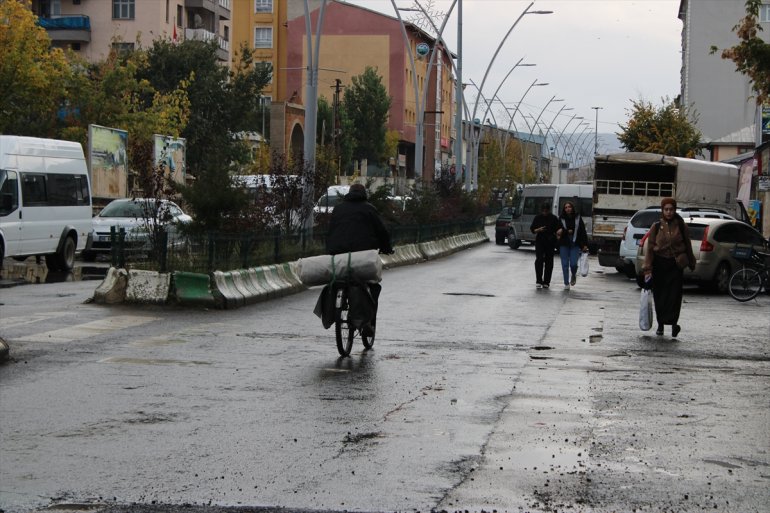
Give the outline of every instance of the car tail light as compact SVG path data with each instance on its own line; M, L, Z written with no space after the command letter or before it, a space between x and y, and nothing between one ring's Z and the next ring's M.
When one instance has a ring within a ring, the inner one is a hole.
M643 247L649 235L649 229L645 234L640 241L639 245Z
M714 250L714 245L707 241L709 231L709 227L707 226L704 231L701 241L700 250L702 252L709 252Z

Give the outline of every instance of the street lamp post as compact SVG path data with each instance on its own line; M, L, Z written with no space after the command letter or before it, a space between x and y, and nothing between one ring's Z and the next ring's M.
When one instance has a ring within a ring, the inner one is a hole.
M538 115L534 122L533 126L537 127L540 118L547 108L552 102L563 102L563 99L556 99L555 94L545 105ZM540 182L542 178L541 171L542 151L542 146L541 144L539 155L538 154L537 171L538 175L537 177L537 181ZM530 133L529 142L531 142L532 137L534 134Z
M311 21L308 0L304 0L305 21L307 38L307 57L308 61L305 94L306 109L305 114L305 134L303 148L304 160L311 171L304 181L302 197L303 208L307 213L303 226L306 231L312 229L313 223L313 203L316 142L318 75L320 44L323 21L327 0L322 0L319 12L315 37L315 44L313 44Z
M595 110L596 114L595 123L595 132L594 151L595 156L598 152L598 111L604 107L597 106L593 106L595 107L590 107Z
M554 11L531 11L529 10L535 2L533 1L524 10L515 21L501 41L494 53L487 67L479 89L482 92L492 66L495 61L497 56L501 50L503 45L514 29L523 17L528 14L550 14ZM470 191L472 184L471 175L472 173L477 182L477 176L478 170L475 164L472 172L466 173L466 190ZM470 121L471 123L475 123L476 116L479 98L477 98L473 109ZM472 143L476 146L478 145L478 139L472 139ZM472 137L476 137L474 133Z
M519 112L521 104L529 92L533 87L544 86L550 85L546 82L539 83L536 78L526 90L517 104L512 114L510 114L510 119L506 134L509 134L511 126L514 122L514 119L517 112ZM521 145L522 163L522 181L524 178L524 169L525 165L524 152L523 145ZM507 146L508 139L507 138L504 146Z
M429 17L422 7L418 9L412 8L400 8L396 6L395 0L391 0L392 5L397 15L401 28L405 46L408 52L412 73L415 78L414 83L415 107L416 114L415 153L415 158L414 165L415 175L419 175L422 179L423 168L424 134L424 121L425 109L429 87L424 88L422 96L420 94L417 78L417 71L414 56L404 22L400 15L400 11L422 11L423 15L429 19ZM449 10L443 21L440 29L433 25L434 31L435 29L443 47L445 47L441 35L458 0L455 0ZM430 50L430 56L428 61L426 75L429 80L432 67L438 53L436 45Z

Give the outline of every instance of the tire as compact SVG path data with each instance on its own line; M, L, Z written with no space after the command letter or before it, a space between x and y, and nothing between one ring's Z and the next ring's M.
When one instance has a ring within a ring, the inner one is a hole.
M762 278L761 273L753 269L745 268L739 270L732 275L729 281L728 290L731 297L741 302L745 302L755 298L759 293L762 287Z
M367 336L362 333L362 340L364 347L368 350L373 347L376 333L376 318L371 323L373 332L371 336Z
M343 357L349 356L352 348L355 335L355 329L348 321L348 300L347 293L345 288L339 288L337 294L335 313L335 331L337 347L339 354Z
M731 274L729 264L726 262L722 262L717 269L712 282L711 287L715 292L722 294L728 293Z
M644 288L645 284L644 279L644 274L638 274L635 276L636 282L637 284L640 289L643 288Z
M50 271L57 271L70 272L74 266L76 245L73 237L68 236L63 243L60 251L51 255L46 255L46 265Z
M515 250L519 248L521 245L521 240L516 238L515 236L515 232L511 231L508 236L508 244L510 248Z

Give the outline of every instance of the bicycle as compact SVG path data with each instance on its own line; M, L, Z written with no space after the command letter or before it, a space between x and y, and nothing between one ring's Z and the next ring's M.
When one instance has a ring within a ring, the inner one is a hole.
M728 291L731 297L741 302L745 302L755 298L763 289L768 290L768 270L767 259L770 258L770 254L759 252L750 247L739 247L737 246L730 251L735 259L744 262L744 266L733 274L729 280Z
M356 336L359 335L366 350L371 349L374 345L376 326L376 309L366 327L366 322L360 319L354 319L350 317L351 305L356 312L359 305L354 302L364 300L369 296L370 292L367 285L353 281L337 280L334 284L334 295L335 299L334 314L335 333L338 352L343 357L349 356Z

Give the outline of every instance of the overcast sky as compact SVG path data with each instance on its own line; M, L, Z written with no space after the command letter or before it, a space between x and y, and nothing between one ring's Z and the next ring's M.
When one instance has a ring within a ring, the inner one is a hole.
M534 79L550 85L531 88L522 103L521 110L536 118L542 111L541 124L558 134L573 114L585 117L593 132L597 111L591 107L603 107L598 112L598 133L618 132L618 124L626 124L632 99L643 99L659 106L665 96L672 99L679 94L680 84L682 22L677 17L680 0L536 0L530 10L551 10L552 14L526 14L509 35L491 68L483 90L485 96L493 94L505 76L520 58L537 66L515 68L497 95L510 106L515 106ZM515 21L530 4L530 0L463 0L463 83L475 82L479 87L495 51ZM353 3L394 16L391 0L347 0ZM457 18L456 7L445 30L445 39L453 52L457 49ZM452 0L433 0L434 11L447 12ZM396 0L398 7L413 7L413 0ZM472 86L467 86L466 99L476 101ZM416 13L402 11L402 18L411 19ZM574 110L557 114L563 105ZM546 104L554 96L565 101ZM564 133L570 133L577 121L573 121ZM430 0L420 0L420 5L426 6ZM501 119L502 111L494 115Z

